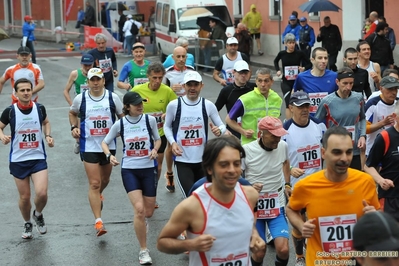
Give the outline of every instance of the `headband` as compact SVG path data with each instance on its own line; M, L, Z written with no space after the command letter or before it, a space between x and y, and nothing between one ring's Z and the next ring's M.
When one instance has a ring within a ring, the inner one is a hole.
M145 50L145 46L141 45L136 45L138 46L133 46L132 49L132 51L138 48L141 48Z
M344 73L340 73L337 75L337 79L340 80L346 78L354 78L353 73L345 72Z

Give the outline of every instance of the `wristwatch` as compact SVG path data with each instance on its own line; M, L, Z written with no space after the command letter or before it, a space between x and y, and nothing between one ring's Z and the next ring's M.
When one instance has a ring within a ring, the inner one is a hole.
M79 128L75 125L73 125L71 126L71 130L72 132L75 128Z
M110 156L113 154L109 153L107 154L106 155L106 159L109 161L110 160Z

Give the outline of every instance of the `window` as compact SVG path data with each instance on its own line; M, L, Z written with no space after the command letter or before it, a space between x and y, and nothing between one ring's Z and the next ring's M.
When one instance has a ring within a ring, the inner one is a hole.
M179 8L177 11L179 22L179 29L183 30L184 29L199 29L199 27L196 23L198 17L214 15L215 13L222 20L227 27L233 26L229 12L226 6L206 6L204 7L195 7L187 9L188 8Z
M156 12L156 22L157 24L161 24L162 12L162 3L158 3L157 5Z
M170 13L170 24L176 25L176 20L175 11L173 8Z
M168 27L169 9L169 4L164 4L163 9L162 22L162 26Z
M282 14L282 0L270 0L269 3L269 15L271 20L279 20L279 17L281 20Z

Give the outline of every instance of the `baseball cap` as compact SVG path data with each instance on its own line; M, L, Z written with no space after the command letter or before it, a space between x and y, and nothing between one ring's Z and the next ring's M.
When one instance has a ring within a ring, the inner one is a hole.
M247 62L243 60L238 60L240 61L235 62L234 66L234 70L238 72L242 71L244 70L249 71L249 66Z
M81 60L81 64L88 65L90 65L94 63L94 59L92 55L90 54L83 54Z
M290 15L289 20L295 20L298 18L294 15Z
M234 37L229 37L226 42L226 44L238 44L238 40Z
M134 17L130 14L128 14L127 17L128 18L130 19Z
M25 21L30 20L32 20L32 17L28 15L25 15L24 18Z
M258 126L259 130L267 130L272 134L275 136L280 137L285 135L289 133L283 128L283 125L280 119L274 117L266 116L259 121Z
M367 213L361 217L354 227L353 232L353 246L356 250L363 251L399 251L399 226L396 220L390 215L386 213L376 211L374 212Z
M104 76L102 70L99 68L92 68L88 71L87 78L90 79L95 76L101 78L105 77Z
M31 52L29 48L25 46L21 46L21 48L20 46L17 52L17 54L30 54Z
M296 106L301 106L304 104L311 104L310 98L309 98L308 94L302 91L297 91L292 94L290 99L289 104L292 104Z
M307 21L307 18L306 17L302 17L298 20L301 22Z
M386 76L382 78L380 82L380 86L387 89L392 88L394 88L399 87L399 80L391 76Z
M123 104L125 105L129 104L136 105L140 104L142 102L147 102L147 100L142 98L139 93L135 92L128 92L124 95L123 100Z
M188 83L189 81L193 81L202 82L202 78L200 74L198 72L194 71L190 71L186 73L184 77L184 84Z

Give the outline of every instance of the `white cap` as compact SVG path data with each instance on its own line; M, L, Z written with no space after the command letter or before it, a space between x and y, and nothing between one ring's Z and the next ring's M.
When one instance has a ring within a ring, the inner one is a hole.
M234 70L238 72L244 70L249 71L249 66L247 62L243 60L238 60L240 61L236 61L234 65Z
M226 44L238 44L238 40L234 37L229 37L226 42Z
M200 74L198 72L194 71L190 71L186 73L184 77L184 84L188 83L189 81L193 81L202 82L202 78Z
M92 68L88 71L87 76L87 78L90 79L95 76L101 78L105 77L104 76L104 75L101 69L99 68Z
M127 17L128 18L130 19L134 17L130 14L128 14Z

